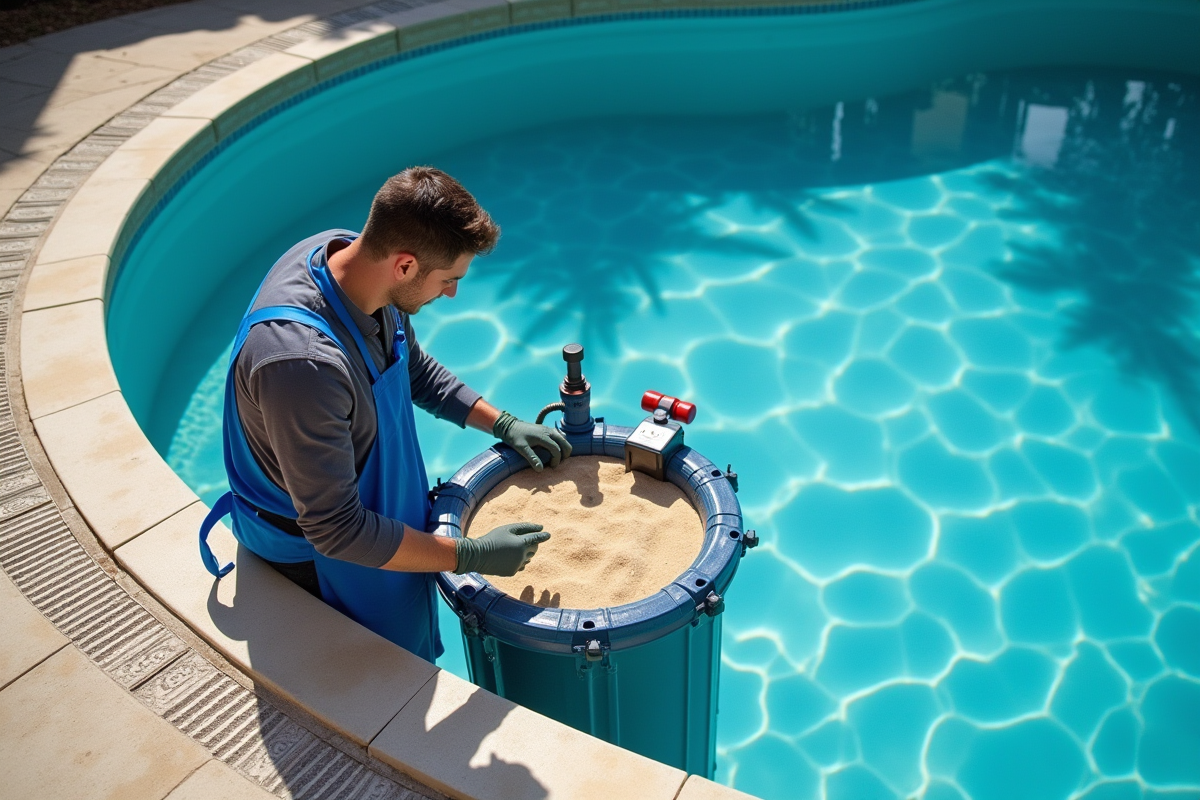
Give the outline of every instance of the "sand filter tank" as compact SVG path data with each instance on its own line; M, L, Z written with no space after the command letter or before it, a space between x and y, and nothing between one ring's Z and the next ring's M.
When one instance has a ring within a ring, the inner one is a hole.
M544 408L564 412L558 427L572 444L571 462L586 456L609 462L608 475L616 458L640 480L667 481L677 487L697 513L703 531L694 560L647 595L618 605L578 609L512 596L478 574L441 573L438 588L460 618L470 678L477 685L545 715L623 747L692 773L711 777L715 766L715 737L723 597L746 550L758 544L756 533L745 530L736 494L737 477L683 444L683 425L695 417L695 406L654 392L645 393L641 406L652 414L635 428L612 425L590 415L590 387L582 373L583 347L570 344L562 351L569 371L560 388L561 403ZM481 453L435 490L432 520L436 534L454 537L467 534L472 519L492 490L530 467L520 455L503 444ZM636 536L655 537L655 529L637 530ZM534 559L544 558L548 542Z

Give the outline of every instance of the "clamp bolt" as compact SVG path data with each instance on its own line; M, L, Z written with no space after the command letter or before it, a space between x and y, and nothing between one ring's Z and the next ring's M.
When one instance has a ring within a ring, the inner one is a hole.
M714 592L710 592L705 598L697 610L705 614L710 617L714 617L721 613L724 609L724 602L722 596Z
M586 660L590 662L600 661L603 656L600 642L594 639L587 641L584 649Z
M746 530L743 536L743 542L746 547L751 549L757 546L760 542L759 536L755 530Z

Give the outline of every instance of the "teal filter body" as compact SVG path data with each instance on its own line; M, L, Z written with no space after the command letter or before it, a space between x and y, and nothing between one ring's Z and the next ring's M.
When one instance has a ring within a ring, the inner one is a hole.
M478 574L441 573L438 586L461 620L470 678L476 685L599 738L691 773L712 777L715 766L716 717L720 662L722 598L746 549L758 543L756 535L743 529L741 511L729 476L696 451L682 445L680 434L665 463L665 478L678 486L707 523L701 553L684 573L652 596L621 606L593 609L544 608L524 603L499 591ZM486 494L503 480L528 466L521 456L500 444L477 456L437 490L432 517L438 535L460 537ZM626 443L635 429L608 425L598 418L587 433L566 432L575 456L592 455L626 459Z

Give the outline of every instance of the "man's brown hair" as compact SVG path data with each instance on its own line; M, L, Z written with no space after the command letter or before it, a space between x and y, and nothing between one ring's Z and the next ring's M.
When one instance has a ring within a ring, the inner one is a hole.
M500 228L464 187L445 172L431 167L418 166L409 168L388 179L375 196L361 238L363 247L373 256L380 259L397 252L409 252L416 256L422 272L448 268L463 254L487 255L494 248L500 234Z

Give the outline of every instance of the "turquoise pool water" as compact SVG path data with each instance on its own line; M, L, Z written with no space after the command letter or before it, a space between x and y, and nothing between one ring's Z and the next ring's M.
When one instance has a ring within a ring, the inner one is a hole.
M496 404L527 417L555 397L563 342L584 342L596 413L632 425L641 391L650 387L696 401L700 410L687 442L741 474L741 502L765 543L745 559L727 601L720 707L718 779L766 798L1069 798L1200 797L1200 314L1200 86L1194 78L1131 71L1047 69L969 75L913 92L794 112L743 117L629 118L558 124L440 153L433 161L462 179L505 228L499 250L476 263L455 300L438 301L414 320L423 345ZM225 489L220 450L220 403L227 355L221 354L195 389L168 445L169 463L208 501ZM491 440L419 415L429 475L447 477ZM327 209L329 224L361 225L370 194L347 197ZM466 675L449 614L446 667Z

